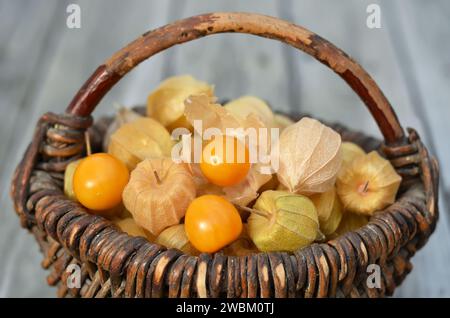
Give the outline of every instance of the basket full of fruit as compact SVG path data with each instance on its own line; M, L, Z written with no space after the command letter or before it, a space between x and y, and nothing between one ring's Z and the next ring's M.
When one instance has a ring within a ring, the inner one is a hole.
M406 134L390 104L377 85L362 67L330 42L299 26L271 17L247 13L211 13L184 19L146 33L116 53L96 70L77 93L64 114L45 113L39 121L33 138L14 174L11 194L22 225L34 234L44 254L43 267L51 270L47 283L58 286L58 296L85 297L380 297L392 294L412 268L410 259L425 243L434 230L437 219L438 165L412 128ZM310 55L339 75L364 102L381 130L384 142L348 129L339 124L326 123L307 116L275 113L265 101L254 96L243 96L224 103L215 96L213 86L188 75L175 76L165 80L150 93L145 106L116 109L116 114L93 121L91 114L104 95L125 75L142 61L167 48L205 36L228 32L245 33L282 41Z

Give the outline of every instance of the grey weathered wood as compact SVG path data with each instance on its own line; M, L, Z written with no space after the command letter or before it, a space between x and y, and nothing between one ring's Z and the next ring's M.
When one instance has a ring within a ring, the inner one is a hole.
M398 38L392 42L397 49L399 63L404 75L404 81L408 83L409 91L412 98L412 106L417 114L424 119L424 133L429 139L430 148L440 158L441 172L441 181L447 203L450 199L450 144L446 141L448 133L448 121L450 117L450 93L448 89L450 82L450 44L446 39L450 37L450 28L442 26L442 21L446 20L450 11L450 3L446 1L433 1L433 5L427 5L423 2L418 1L392 3L393 11L398 12L398 16L389 15L392 26L391 30L392 38Z
M403 56L403 52L399 55L396 43L406 34L413 39L416 33L408 29L412 25L421 25L424 35L432 31L423 24L434 18L432 13L420 23L418 16L404 27L389 22L387 16L396 19L405 15L404 11L390 5L388 1L356 1L346 1L346 5L335 1L291 1L291 9L285 9L287 18L310 29L334 43L345 51L365 67L379 85L393 105L404 127L413 127L417 129L426 143L433 141L435 137L427 133L427 127L434 126L435 121L424 117L417 107L413 107L415 95L410 93L416 89L404 77L419 78L419 74L404 74L402 59L412 58ZM299 75L301 84L300 95L300 109L329 120L338 120L354 128L379 136L379 132L368 112L357 98L345 85L343 81L323 67L318 65L308 57L301 57L295 61L296 70ZM401 297L407 296L416 297L450 296L450 289L448 285L450 277L446 264L450 258L450 253L446 242L450 242L450 234L448 226L448 216L445 209L441 209L441 219L435 232L427 246L414 257L413 262L415 268L396 292L396 296ZM380 4L382 15L382 29L370 29L366 27L366 6L374 2ZM423 61L429 59L442 60L433 53L439 43L435 43L428 53L414 60L414 65L428 66ZM443 76L435 73L421 79L425 81L436 81L443 80ZM435 116L440 116L435 105L428 105L427 110ZM421 7L411 4L404 7L413 7L419 11ZM441 98L445 100L445 95L437 94ZM390 27L395 29L394 38ZM433 10L440 10L435 6Z

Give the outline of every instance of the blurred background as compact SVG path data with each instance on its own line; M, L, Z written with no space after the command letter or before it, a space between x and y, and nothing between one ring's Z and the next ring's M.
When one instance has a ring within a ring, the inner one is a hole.
M0 190L0 297L53 297L56 291L46 285L46 273L40 266L42 257L32 236L20 227L9 197L9 187L12 173L30 141L36 121L46 111L62 112L82 84L98 66L113 53L144 32L175 20L201 13L216 11L247 11L276 16L306 27L329 40L349 54L371 74L393 105L403 126L416 128L433 154L437 155L441 165L440 221L428 244L413 259L414 269L393 296L400 297L450 297L450 223L448 214L450 202L450 128L450 1L442 0L421 1L417 0L374 1L356 0L282 0L278 1L258 0L232 1L156 0L92 0L88 1L26 0L0 0ZM246 94L252 94L267 100L276 110L305 112L327 120L339 121L353 128L380 137L377 127L365 107L343 81L325 67L308 56L278 42L246 35L221 34L172 48L145 62L120 82L103 100L95 112L95 116L113 111L114 102L129 106L145 102L148 93L165 77L178 74L190 74L199 79L214 84L218 98L234 98ZM72 3L80 6L81 28L67 27L67 7ZM369 4L379 4L381 28L369 28L366 23L370 13L366 11Z

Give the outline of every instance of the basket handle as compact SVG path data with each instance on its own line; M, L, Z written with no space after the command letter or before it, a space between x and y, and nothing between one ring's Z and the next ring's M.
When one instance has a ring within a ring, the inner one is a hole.
M403 144L405 140L405 134L392 107L378 86L366 71L357 63L341 50L326 40L306 29L286 21L263 15L248 13L231 13L214 13L204 14L177 21L144 34L117 52L94 72L77 93L67 108L66 112L80 116L89 116L96 106L107 92L128 72L141 62L157 53L173 46L212 34L234 32L251 34L281 41L305 52L330 68L346 81L368 108L378 125L383 135L387 145Z

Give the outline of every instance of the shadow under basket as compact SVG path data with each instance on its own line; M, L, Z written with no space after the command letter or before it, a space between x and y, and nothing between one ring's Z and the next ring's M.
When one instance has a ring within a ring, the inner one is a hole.
M426 242L434 230L438 216L438 165L435 158L431 157L415 131L411 128L406 135L390 104L377 85L362 67L330 42L299 26L271 17L247 13L211 13L184 19L146 33L119 51L98 68L82 87L63 114L45 113L39 121L32 140L15 172L12 183L11 194L22 225L34 234L44 254L43 267L51 270L47 280L49 284L58 286L58 296L87 297L380 297L392 294L412 268L410 259ZM142 61L171 46L209 35L227 32L246 33L281 41L307 53L342 77L366 105L379 127L384 138L382 142L337 125L331 125L345 140L357 143L367 151L375 149L388 158L403 179L396 202L384 210L374 214L366 226L325 243L311 245L293 253L279 252L253 254L248 256L227 256L221 253L192 256L148 242L145 238L127 236L102 217L89 214L84 207L64 196L63 187L64 172L67 164L85 155L84 134L89 128L93 150L99 150L105 130L110 119L104 118L93 125L91 113L102 98L123 76ZM380 265L381 280L379 288L370 288L367 283L369 264Z

